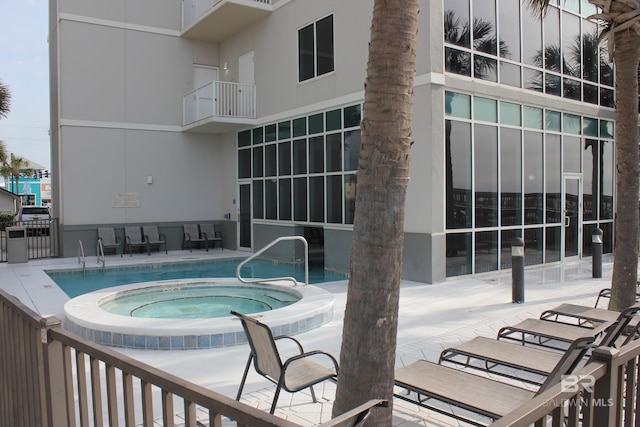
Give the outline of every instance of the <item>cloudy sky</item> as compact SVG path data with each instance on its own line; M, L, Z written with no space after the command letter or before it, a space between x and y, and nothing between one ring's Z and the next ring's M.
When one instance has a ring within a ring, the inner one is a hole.
M0 119L0 140L3 140L9 152L38 163L50 169L49 127L48 34L47 22L48 8L48 0L0 0L0 81L9 87L12 97L8 117Z

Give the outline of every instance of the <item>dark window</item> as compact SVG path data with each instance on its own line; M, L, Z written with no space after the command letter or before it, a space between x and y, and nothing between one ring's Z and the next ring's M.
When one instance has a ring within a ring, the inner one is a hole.
M299 67L299 81L303 81L334 71L334 49L333 26L333 16L331 15L303 28L298 31Z

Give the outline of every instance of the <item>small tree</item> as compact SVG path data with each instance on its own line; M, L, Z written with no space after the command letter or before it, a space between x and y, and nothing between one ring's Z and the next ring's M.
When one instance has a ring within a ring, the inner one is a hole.
M0 118L8 115L10 108L11 94L9 90L8 86L0 82Z

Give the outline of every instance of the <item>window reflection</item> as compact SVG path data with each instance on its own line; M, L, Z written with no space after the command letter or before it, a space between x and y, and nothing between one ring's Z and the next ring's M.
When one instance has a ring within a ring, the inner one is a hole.
M524 136L524 196L525 224L541 224L543 221L543 139L542 134L537 132L525 131Z
M471 125L467 123L446 120L446 168L447 228L451 229L471 227L471 145Z
M561 154L560 135L555 135L546 134L545 155L545 172L546 194L546 224L560 223L562 216L562 201L561 196L562 186L561 179L562 175L561 162Z
M503 128L501 131L500 152L501 168L501 226L522 225L522 166L521 131L508 128Z
M498 155L497 144L497 128L493 126L481 125L474 125L474 140L475 144L474 151L475 173L474 177L475 185L475 223L476 227L489 227L498 225L498 198L497 173L498 169L497 159Z
M458 233L454 234L447 234L446 239L446 273L447 277L451 277L470 274L472 273L472 244L471 233Z

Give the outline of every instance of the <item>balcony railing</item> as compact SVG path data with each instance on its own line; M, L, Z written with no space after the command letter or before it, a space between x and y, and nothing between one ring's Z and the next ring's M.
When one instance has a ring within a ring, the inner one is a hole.
M223 122L233 121L237 123L247 123L251 120L256 118L256 106L255 85L218 81L214 81L188 93L183 98L183 127L205 119L219 120Z
M182 0L182 21L183 37L213 41L220 41L248 26L271 12L271 5L275 0Z

